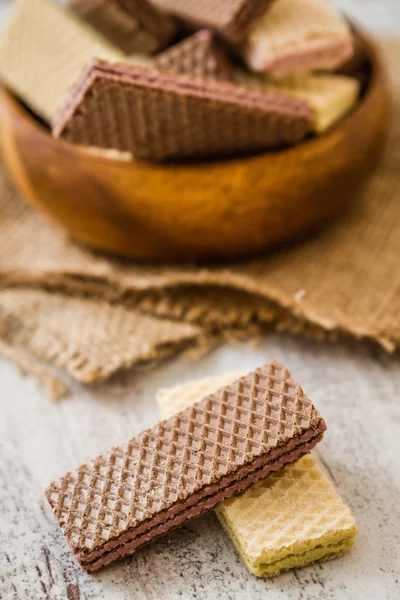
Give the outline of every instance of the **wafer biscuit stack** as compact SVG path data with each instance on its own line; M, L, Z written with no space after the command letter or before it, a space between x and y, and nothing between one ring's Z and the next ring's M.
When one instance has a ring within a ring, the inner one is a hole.
M315 70L331 70L335 69L348 60L353 55L353 40L350 29L346 22L337 12L332 4L326 0L276 0L269 9L253 26L244 45L243 54L251 70L268 72L275 78L282 78L295 73L305 73Z
M182 525L290 463L309 451L322 439L326 426L318 412L282 364L274 361L237 380L134 438L52 483L46 493L51 508L81 566L88 572L93 572L121 557L133 552L174 528Z
M0 38L0 78L44 120L51 121L55 116L67 99L71 89L76 83L89 61L95 57L115 63L128 61L126 56L73 14L51 0L17 0L14 6L11 20ZM135 56L128 59L132 64L148 65L146 57Z
M312 456L308 454L282 470L257 483L243 493L219 504L216 510L216 514L235 546L242 560L251 573L260 577L273 577L283 571L308 565L316 561L325 561L342 555L354 545L357 533L357 527L349 509L343 502ZM220 387L231 383L238 374L228 374L186 383L158 393L157 400L162 418L168 418Z
M153 54L166 46L173 38L177 30L177 26L173 19L162 12L157 10L152 3L145 0L70 0L70 6L73 11L98 31L114 45L126 54L138 53Z

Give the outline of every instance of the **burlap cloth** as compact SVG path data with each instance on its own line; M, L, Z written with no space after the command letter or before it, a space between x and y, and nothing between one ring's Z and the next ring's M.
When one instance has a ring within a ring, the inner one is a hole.
M54 397L67 391L59 371L54 373L53 368L60 369L80 382L92 383L104 380L120 369L162 357L189 345L214 342L221 333L234 331L253 336L255 329L268 325L304 334L333 337L343 335L372 340L392 353L400 344L400 42L384 42L383 48L386 55L392 83L393 117L388 144L381 163L360 200L338 221L318 235L296 246L266 257L230 265L208 267L135 264L102 257L78 245L36 213L21 200L4 171L0 171L0 352L16 362L25 371L32 371L41 378Z

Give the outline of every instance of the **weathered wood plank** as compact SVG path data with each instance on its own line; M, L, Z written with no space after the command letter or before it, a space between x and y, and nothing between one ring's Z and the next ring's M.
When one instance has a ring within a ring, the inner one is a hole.
M312 343L276 335L268 337L257 350L246 345L221 349L196 363L183 359L172 362L153 372L133 373L94 391L84 390L59 405L51 405L33 379L21 379L12 366L0 361L1 398L0 449L0 510L1 520L0 597L7 599L79 600L88 599L126 600L134 598L165 599L185 598L190 599L224 598L249 600L268 593L272 600L328 597L354 600L372 598L392 599L399 596L398 559L400 548L400 515L397 507L400 490L400 476L397 459L400 454L400 364L398 358L390 358L365 348ZM354 512L360 528L359 540L354 550L342 559L289 573L266 583L250 576L240 562L229 540L211 514L157 542L148 548L94 576L86 576L77 565L44 500L43 491L50 480L155 422L158 418L154 398L156 389L190 378L240 369L250 369L272 358L280 358L287 364L326 419L329 429L318 453L339 490Z

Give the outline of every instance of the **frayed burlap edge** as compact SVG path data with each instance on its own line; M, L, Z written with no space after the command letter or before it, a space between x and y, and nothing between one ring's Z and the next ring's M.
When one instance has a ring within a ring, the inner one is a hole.
M0 355L14 363L22 375L31 375L37 378L44 388L49 398L53 401L59 401L70 395L70 388L59 378L55 375L49 367L41 363L27 352L21 348L15 347L0 340Z

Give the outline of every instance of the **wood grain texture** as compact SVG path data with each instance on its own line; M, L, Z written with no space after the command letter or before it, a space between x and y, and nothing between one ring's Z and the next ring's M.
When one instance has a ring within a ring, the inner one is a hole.
M0 530L0 597L9 600L158 600L162 597L166 600L252 600L265 597L275 600L313 600L330 598L344 600L393 600L399 597L398 560L400 548L400 515L398 508L400 477L397 460L400 452L400 407L399 403L400 373L398 359L373 354L367 349L314 344L275 335L270 337L257 349L241 346L222 349L196 363L185 360L176 361L153 372L137 372L94 391L78 389L74 398L52 406L32 379L21 380L12 366L0 363L1 394L0 449L0 511L2 522ZM360 532L355 548L341 559L288 573L269 581L262 581L250 575L241 563L230 541L212 514L174 532L141 551L94 576L87 576L79 568L44 498L43 491L50 481L115 444L122 442L158 420L154 394L159 387L167 387L189 379L241 369L247 371L274 357L285 362L326 419L328 430L318 452L337 489L351 509L358 523Z
M379 55L373 43L368 42L373 69L370 87L363 100L354 111L329 133L284 151L245 158L197 163L162 165L139 160L127 161L98 157L77 146L53 138L33 120L23 108L4 89L0 94L1 125L0 130L0 144L7 167L20 190L33 205L66 229L76 239L97 248L130 257L161 259L225 258L252 254L307 233L319 227L352 201L377 162L385 136L388 107L385 77Z

